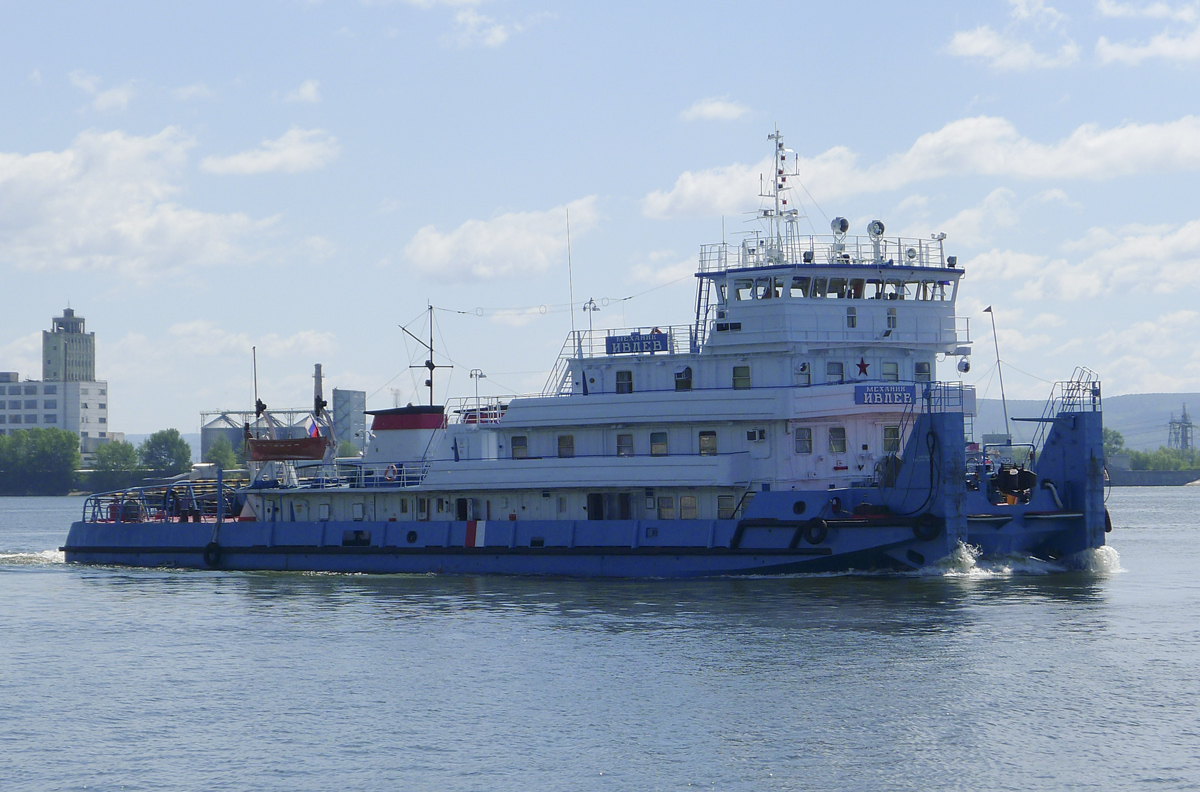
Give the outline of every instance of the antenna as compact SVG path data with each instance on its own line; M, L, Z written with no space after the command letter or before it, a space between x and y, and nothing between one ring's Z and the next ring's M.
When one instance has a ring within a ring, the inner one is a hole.
M574 301L573 296L573 273L571 251L569 215L569 207L565 207L566 215L566 227L568 255L569 291L571 323L571 329L573 336L575 332L575 320L573 312Z
M428 343L416 336L401 324L400 329L429 351L429 357L423 365L415 365L408 368L426 368L429 374L425 384L429 389L430 406L434 406L434 371L438 368L453 368L453 366L440 366L434 363L433 306L427 302L427 307L429 318L429 339Z
M990 314L993 327L993 336L995 345L997 362L997 369L999 376L1005 420L1005 430L1011 444L1011 434L1009 428L1009 419L1002 373L1001 362L998 349L998 339L996 335L996 326L992 306L988 306L984 311Z

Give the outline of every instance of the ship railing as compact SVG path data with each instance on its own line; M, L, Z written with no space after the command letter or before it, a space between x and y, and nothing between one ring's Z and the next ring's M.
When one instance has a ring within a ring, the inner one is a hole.
M570 363L574 359L594 358L609 355L666 355L685 354L691 350L693 327L689 325L662 325L573 331L569 333L554 367L542 392L542 396L567 395L573 391Z
M739 244L717 243L702 246L699 261L699 274L712 274L734 269L805 264L812 265L843 265L872 267L888 264L925 268L944 268L955 266L945 256L941 240L897 237L876 240L861 236L840 237L815 235L811 236L790 235L782 239L750 236Z
M508 400L500 397L460 397L447 400L446 411L449 424L491 424L498 423L508 409Z
M213 480L189 480L126 488L87 496L83 508L84 522L117 523L215 522L220 512L225 520L234 520L238 516L232 512L237 482L223 482L218 495L217 481ZM224 495L224 506L219 513L220 495Z
M1041 449L1048 431L1056 416L1065 413L1102 412L1102 397L1101 382L1097 373L1086 367L1081 366L1075 369L1070 380L1056 382L1052 387L1050 396L1045 405L1033 442L1036 449Z
M974 389L959 382L933 382L924 384L921 394L922 411L926 413L938 413L963 412L966 400L966 392Z

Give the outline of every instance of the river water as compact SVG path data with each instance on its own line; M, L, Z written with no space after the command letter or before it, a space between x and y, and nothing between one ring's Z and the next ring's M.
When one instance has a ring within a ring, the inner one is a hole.
M1051 572L1039 564L955 564L909 576L820 576L675 582L431 576L375 576L156 570L66 565L57 550L83 499L0 498L0 789L9 790L779 790L1097 790L1200 789L1200 488L1114 489L1108 501L1116 529L1088 572Z

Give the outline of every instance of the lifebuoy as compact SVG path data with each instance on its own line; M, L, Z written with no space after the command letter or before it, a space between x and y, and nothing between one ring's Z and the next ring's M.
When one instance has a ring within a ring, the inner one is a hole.
M210 568L218 568L221 558L221 547L218 542L213 541L206 545L203 552L203 559L206 566Z
M930 512L926 512L918 517L914 524L913 531L917 539L921 541L930 541L936 538L941 533L943 525L942 519Z
M803 537L807 543L814 545L819 544L827 539L828 531L828 524L824 519L818 518L814 518L807 521L803 529Z
M389 464L385 472L385 479L388 481L394 481L398 473L397 467L393 464Z

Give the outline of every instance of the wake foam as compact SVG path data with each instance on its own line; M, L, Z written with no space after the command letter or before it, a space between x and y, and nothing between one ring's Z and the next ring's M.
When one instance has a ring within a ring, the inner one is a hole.
M1085 572L1101 575L1115 574L1125 571L1121 566L1119 553L1115 548L1106 545L1097 548L1089 549L1075 555L1072 559L1074 567Z
M47 550L38 552L0 552L0 563L8 565L40 565L65 563L65 553L58 550Z

